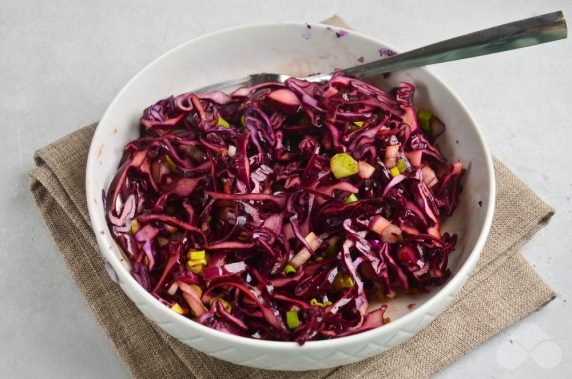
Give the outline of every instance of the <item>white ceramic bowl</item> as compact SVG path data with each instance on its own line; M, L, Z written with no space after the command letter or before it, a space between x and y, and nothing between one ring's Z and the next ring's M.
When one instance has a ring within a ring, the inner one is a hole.
M216 82L258 72L274 72L300 76L358 64L358 59L367 62L380 58L379 48L388 46L374 39L352 31L340 38L335 33L341 29L314 24L310 29L302 23L251 25L229 29L201 37L174 48L145 67L121 90L102 117L92 142L87 165L86 188L90 217L102 254L113 270L122 289L146 316L171 335L194 348L223 360L253 367L282 370L306 370L338 366L358 361L379 353L407 340L431 322L452 300L476 264L488 234L494 210L495 186L491 156L474 119L458 97L441 81L423 68L394 73L380 84L388 88L400 81L414 82L417 87L415 103L419 107L433 110L447 125L445 135L439 138L439 146L450 161L461 159L467 168L459 206L454 215L443 227L447 231L460 234L457 249L450 257L452 276L444 286L434 289L428 294L402 297L391 301L387 313L393 321L382 327L356 335L330 340L306 342L302 347L293 342L263 341L230 335L208 328L177 314L158 302L135 281L123 264L124 260L107 227L101 199L102 190L106 190L116 171L125 144L138 136L138 120L144 108L160 99L172 94L178 94ZM412 311L406 307L410 302L417 305Z

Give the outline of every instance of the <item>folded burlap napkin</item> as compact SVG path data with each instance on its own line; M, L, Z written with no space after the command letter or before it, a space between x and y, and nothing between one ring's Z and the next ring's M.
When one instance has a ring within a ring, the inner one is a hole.
M37 151L35 155L36 168L31 171L31 190L40 211L75 281L99 323L105 330L117 352L133 376L139 378L225 378L229 377L250 378L363 378L371 377L398 378L410 377L425 378L445 367L503 329L538 309L553 299L555 295L518 252L519 248L547 223L554 211L499 162L495 161L497 187L496 208L491 232L477 267L452 304L425 329L408 341L378 356L353 364L334 369L305 372L283 372L254 369L224 362L199 352L170 337L147 319L108 276L89 219L85 195L85 171L88 152L95 125L83 128ZM327 20L331 25L345 26L338 17Z

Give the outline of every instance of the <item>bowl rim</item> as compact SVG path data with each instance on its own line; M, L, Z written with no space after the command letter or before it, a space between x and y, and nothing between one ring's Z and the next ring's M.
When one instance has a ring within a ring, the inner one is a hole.
M489 197L484 222L474 247L458 271L424 303L394 321L379 327L352 335L317 341L307 341L302 347L295 341L262 340L229 334L210 328L172 311L161 303L139 284L126 269L110 246L113 241L109 232L102 234L97 230L109 231L105 218L99 215L101 204L87 201L90 219L101 253L110 264L122 282L133 290L151 306L175 323L182 324L203 334L228 343L261 349L279 349L283 351L314 351L335 345L339 347L350 345L365 340L371 340L378 336L399 331L412 320L429 313L439 302L439 298L455 293L456 289L461 287L476 264L490 231L494 212L496 196L496 186L493 161L489 148L473 115L458 95L439 76L423 67L415 69L423 71L431 76L452 95L473 125L479 142L483 147L488 175ZM128 81L111 101L98 124L89 149L86 171L86 191L87 199L98 198L101 194L89 184L96 166L96 144L92 142L103 138L103 129L98 126L106 123L111 110L131 85L150 69L171 54L199 41L228 33L233 33L251 29L261 29L285 26L300 27L309 25L313 28L325 30L331 28L344 31L372 43L397 51L391 45L362 33L341 27L318 23L298 22L270 22L266 23L250 23L222 29L208 33L182 43L170 49L147 64Z

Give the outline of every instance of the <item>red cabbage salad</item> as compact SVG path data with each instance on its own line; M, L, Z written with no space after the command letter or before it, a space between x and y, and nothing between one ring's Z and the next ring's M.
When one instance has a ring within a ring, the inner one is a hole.
M457 236L440 231L440 223L455 210L461 189L460 180L464 171L461 162L449 164L434 143L444 126L434 114L413 108L414 85L405 82L386 92L362 81L336 73L327 83L313 83L292 78L283 83L266 83L232 92L188 93L162 100L144 110L140 123L140 137L127 144L117 172L105 196L106 214L111 233L130 261L132 275L140 285L171 310L211 328L231 334L265 340L294 341L300 343L350 335L375 328L390 321L384 315L388 300L400 294L426 292L448 279L448 254L454 250ZM384 304L373 311L369 303Z

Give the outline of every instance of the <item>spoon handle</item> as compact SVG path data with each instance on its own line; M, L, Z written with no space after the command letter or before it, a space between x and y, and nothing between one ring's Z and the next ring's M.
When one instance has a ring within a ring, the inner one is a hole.
M562 12L558 11L482 30L433 44L387 58L342 70L344 74L352 75L359 78L369 76L416 67L468 58L521 48L567 38L567 32L566 22Z

